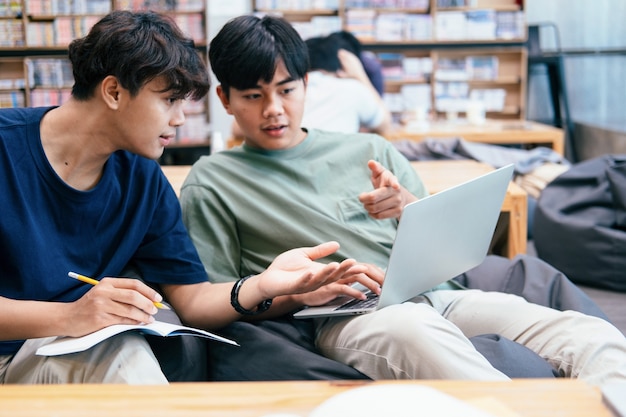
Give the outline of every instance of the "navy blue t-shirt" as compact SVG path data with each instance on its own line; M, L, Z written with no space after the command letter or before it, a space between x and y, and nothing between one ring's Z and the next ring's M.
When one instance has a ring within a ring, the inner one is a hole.
M54 171L45 156L41 142L39 125L42 118L49 108L0 109L0 296L12 299L70 302L80 298L91 286L66 276L70 270L99 279L105 276L118 276L131 263L148 283L187 284L207 281L206 273L182 222L180 205L174 191L156 162L124 151L117 151L108 159L99 183L90 191L79 191L67 185ZM24 341L0 341L0 355L14 354Z

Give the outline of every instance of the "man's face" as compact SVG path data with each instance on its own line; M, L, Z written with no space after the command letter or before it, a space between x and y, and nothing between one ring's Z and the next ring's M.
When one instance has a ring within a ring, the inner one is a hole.
M157 159L162 155L164 147L173 141L176 135L176 128L184 123L185 117L183 110L183 100L173 98L172 92L162 92L166 82L158 78L147 83L134 98L130 96L127 90L122 89L120 93L124 96L124 100L120 101L120 107L115 120L118 134L118 147L151 159Z
M302 79L295 80L291 78L283 62L279 61L274 77L270 83L260 82L253 88L242 90L231 88L228 98L219 85L217 91L227 112L234 116L244 136L245 143L249 146L262 149L277 150L290 148L300 143L307 136L300 127L304 109L305 89L306 80Z

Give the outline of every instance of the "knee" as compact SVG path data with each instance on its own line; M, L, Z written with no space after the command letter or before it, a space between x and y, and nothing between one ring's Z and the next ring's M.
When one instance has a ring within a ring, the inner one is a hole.
M380 333L377 337L382 337L390 343L397 344L404 346L417 340L423 340L430 337L443 317L430 306L426 304L406 303L390 306L376 312L373 316L372 321L372 327Z

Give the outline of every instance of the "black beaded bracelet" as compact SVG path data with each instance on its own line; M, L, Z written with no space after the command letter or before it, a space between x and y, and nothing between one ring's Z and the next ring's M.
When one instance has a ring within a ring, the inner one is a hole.
M230 301L232 306L239 314L246 315L254 315L262 313L268 310L272 304L273 299L267 299L261 302L256 308L256 310L250 310L246 309L240 305L238 298L240 289L244 282L248 279L254 275L250 275L240 279L236 282L232 288Z

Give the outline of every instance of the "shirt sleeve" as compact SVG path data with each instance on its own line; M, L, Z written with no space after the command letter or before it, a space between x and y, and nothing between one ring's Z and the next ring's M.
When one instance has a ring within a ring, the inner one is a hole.
M185 186L181 192L180 200L183 212L183 221L187 228L191 239L197 251L211 282L231 282L239 277L239 267L241 260L240 247L235 219L228 214L228 210L221 204L216 194L202 185L194 184Z
M152 211L153 215L149 222L149 226L141 244L132 258L132 262L139 270L144 280L160 284L192 284L207 281L207 277L197 252L182 221L181 208L176 195L166 178L159 171L159 196Z

